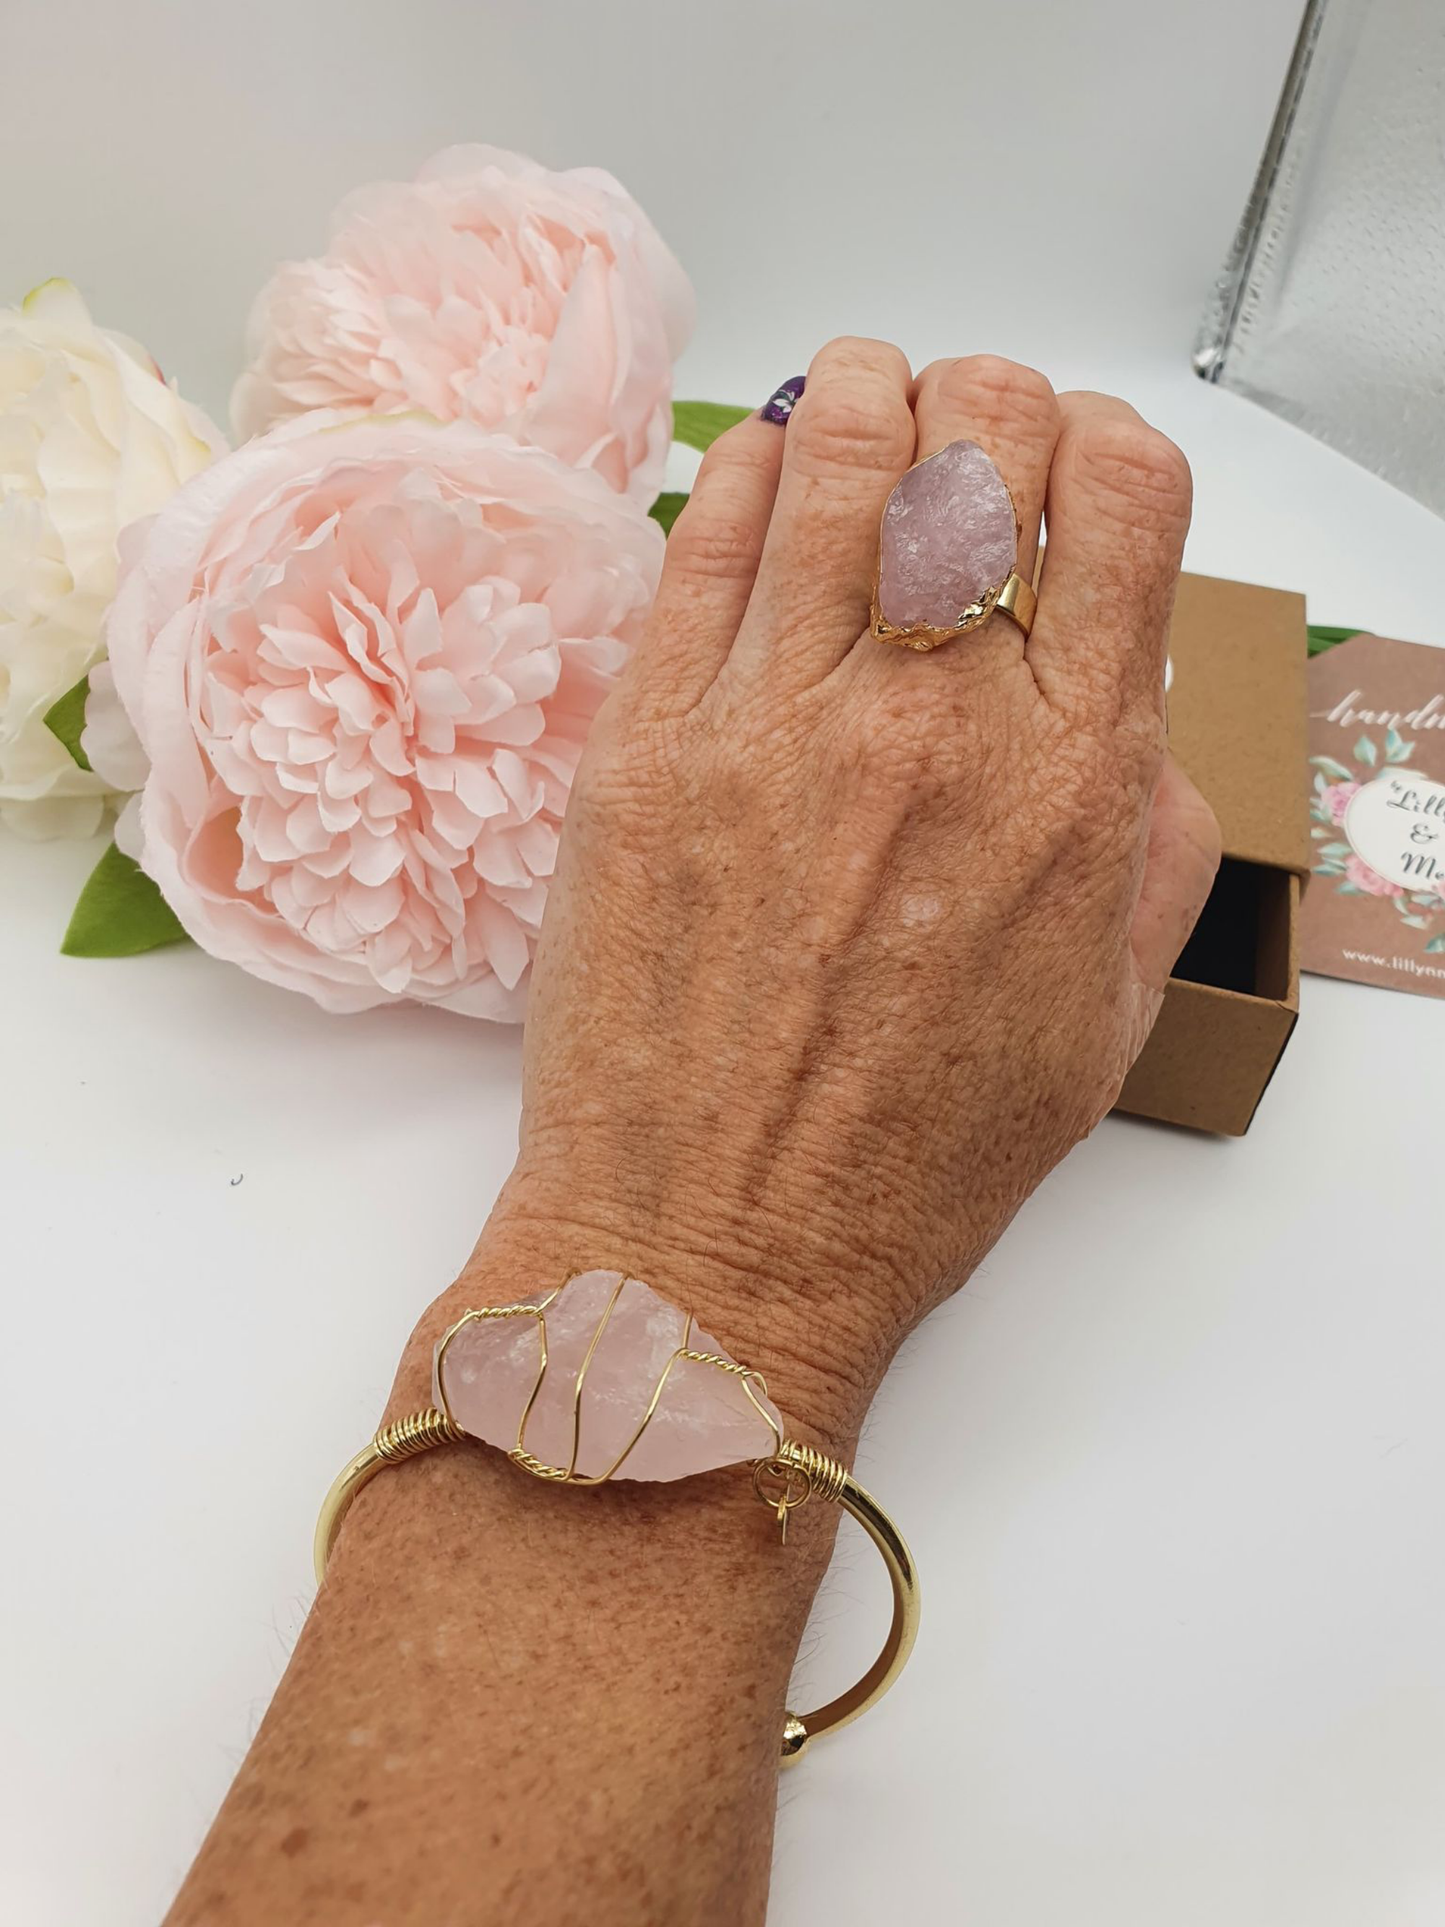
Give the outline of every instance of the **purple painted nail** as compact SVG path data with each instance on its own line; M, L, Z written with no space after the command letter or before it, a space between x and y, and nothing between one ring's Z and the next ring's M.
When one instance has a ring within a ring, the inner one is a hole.
M760 420L781 426L786 425L795 405L804 392L807 379L803 374L791 378L779 386L760 411Z

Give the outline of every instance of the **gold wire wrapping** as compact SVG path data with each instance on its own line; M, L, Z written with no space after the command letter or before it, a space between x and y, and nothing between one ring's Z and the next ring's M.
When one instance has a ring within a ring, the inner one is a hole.
M752 1487L757 1498L775 1514L782 1539L786 1541L789 1515L815 1494L830 1503L839 1503L850 1476L843 1465L812 1447L793 1440L783 1440L772 1457L752 1462ZM776 1489L770 1492L764 1488L771 1481Z
M509 1317L529 1317L536 1322L538 1333L538 1367L519 1424L517 1438L507 1455L526 1472L552 1482L591 1486L605 1483L615 1476L646 1430L658 1408L673 1367L682 1360L704 1365L737 1377L752 1404L774 1435L774 1456L783 1454L786 1443L775 1421L759 1400L769 1397L763 1375L720 1354L698 1350L691 1343L695 1318L687 1312L682 1343L668 1358L654 1386L639 1424L617 1457L601 1474L580 1474L576 1468L580 1442L584 1387L594 1355L629 1277L622 1273L593 1331L575 1380L572 1395L573 1419L571 1452L566 1467L542 1461L526 1447L526 1427L549 1370L546 1312L573 1275L537 1303L469 1310L443 1335L436 1352L435 1387L442 1423L452 1428L447 1437L463 1436L452 1417L442 1378L442 1365L447 1349L458 1332L469 1323ZM814 1475L806 1464L794 1459L789 1464L812 1485ZM818 1465L833 1465L819 1454L811 1454ZM808 1493L788 1502L788 1509L804 1501ZM812 1448L796 1447L797 1452L807 1454ZM837 1468L840 1479L847 1476L842 1468Z
M465 1435L446 1414L433 1408L411 1414L378 1430L373 1439L374 1448L380 1457L389 1463L398 1463L445 1443L460 1441Z
M783 1443L777 1455L777 1461L797 1470L808 1480L810 1493L834 1504L840 1499L849 1474L845 1466L810 1446L789 1439Z

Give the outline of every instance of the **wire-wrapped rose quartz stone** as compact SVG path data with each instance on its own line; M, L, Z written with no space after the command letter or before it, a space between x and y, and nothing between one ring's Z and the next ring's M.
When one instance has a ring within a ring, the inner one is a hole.
M983 448L974 442L960 439L908 470L889 495L882 518L876 606L885 622L903 632L925 627L945 631L962 623L970 609L1004 585L1017 564L1018 534L1014 506L1001 473Z
M773 1455L783 1438L782 1421L757 1376L741 1368L685 1313L643 1283L615 1271L593 1270L574 1276L554 1294L542 1294L465 1319L436 1349L434 1400L462 1430L510 1453L536 1461L555 1476L668 1480Z

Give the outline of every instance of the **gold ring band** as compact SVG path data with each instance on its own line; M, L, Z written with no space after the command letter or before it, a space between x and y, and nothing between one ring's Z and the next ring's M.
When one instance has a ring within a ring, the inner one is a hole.
M797 1475L807 1482L804 1496L813 1493L840 1505L867 1533L885 1562L892 1592L893 1618L882 1651L867 1672L850 1688L811 1713L786 1715L780 1751L783 1766L795 1761L814 1738L853 1722L881 1699L902 1672L916 1639L920 1615L918 1582L910 1550L890 1516L842 1467L809 1448L786 1440L773 1461L759 1461L754 1474L774 1469L780 1476ZM384 1468L465 1436L447 1414L433 1407L414 1413L381 1429L343 1468L326 1495L315 1530L314 1555L317 1583L321 1584L339 1529L358 1493ZM786 1506L802 1501L779 1500L779 1520L785 1522Z
M1010 617L1027 640L1032 627L1037 607L1037 597L1033 587L1014 571L998 589L989 591L967 610L957 624L942 629L924 624L901 628L892 625L882 616L875 590L871 613L870 634L874 640L906 647L918 652L931 651L976 629L992 614L1001 613Z
M1034 588L1014 571L1004 585L993 607L999 612L1007 615L1017 624L1026 640L1030 635L1037 608L1037 596Z

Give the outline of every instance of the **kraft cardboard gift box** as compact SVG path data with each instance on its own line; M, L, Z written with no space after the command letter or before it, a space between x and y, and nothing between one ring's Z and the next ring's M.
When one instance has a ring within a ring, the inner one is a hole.
M1157 1026L1122 1088L1119 1110L1216 1133L1245 1133L1296 1024L1299 1006L1298 920L1301 895L1311 862L1306 789L1306 628L1303 596L1228 581L1187 575L1181 581L1170 636L1169 741L1175 755L1213 806L1220 825L1224 855L1215 888L1169 984Z

